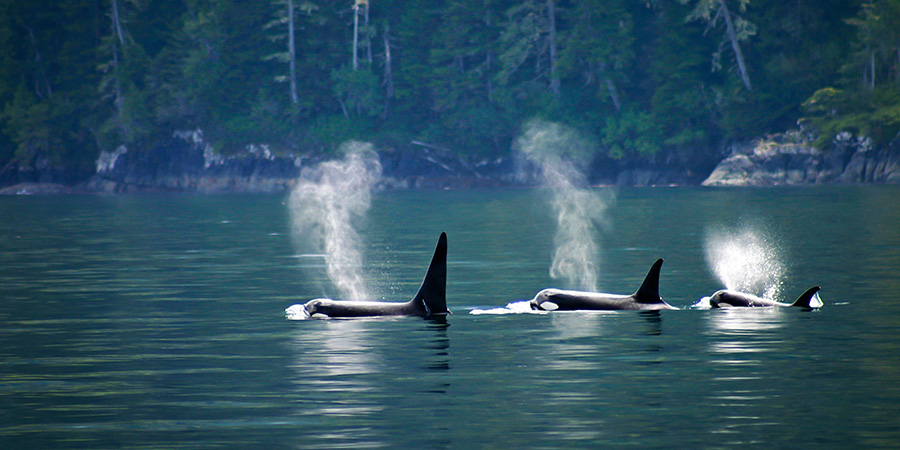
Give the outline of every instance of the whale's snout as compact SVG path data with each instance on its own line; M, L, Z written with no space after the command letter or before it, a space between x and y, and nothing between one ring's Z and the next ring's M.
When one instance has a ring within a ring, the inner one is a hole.
M295 304L285 309L285 313L286 317L290 320L303 320L311 318L312 315L307 308L306 305L300 304Z

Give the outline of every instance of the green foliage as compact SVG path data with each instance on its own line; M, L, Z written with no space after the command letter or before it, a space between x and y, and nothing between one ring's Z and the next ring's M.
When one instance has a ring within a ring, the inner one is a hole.
M586 0L575 4L571 9L561 11L560 16L572 27L560 34L561 44L559 65L562 76L583 85L586 89L581 92L589 92L591 100L618 110L622 107L622 87L628 86L629 74L633 69L636 55L633 17L626 2L621 0Z
M883 0L878 1L863 1L857 13L843 20L855 31L856 39L851 41L849 50L841 62L840 77L827 87L818 89L802 103L803 114L802 124L818 133L816 145L824 148L837 134L845 131L870 138L878 145L899 137L900 129L900 0Z
M545 2L538 0L527 0L516 3L506 11L507 21L500 37L500 48L504 49L499 54L500 69L496 76L497 80L502 84L509 85L516 74L529 78L535 76L543 78L549 76L548 45L546 36L549 30L549 23L545 6ZM533 74L524 75L520 71L528 60L535 69Z
M628 157L632 158L639 157L646 158L655 155L661 149L661 137L656 121L653 116L647 113L628 109L623 114L607 118L603 131L602 143L606 148L610 158L618 160Z
M845 21L856 29L857 37L846 63L842 68L846 82L854 83L854 78L860 81L863 86L873 89L879 84L900 82L900 24L900 0L864 0L857 15Z
M365 116L374 117L380 113L380 104L378 100L378 80L370 70L355 70L349 66L345 66L338 69L333 70L331 76L334 94L341 106L342 111L346 117L354 117Z
M70 165L73 169L81 170L97 153L82 151L91 138L79 116L85 111L78 111L72 103L52 101L41 101L32 93L20 87L14 94L12 101L6 104L0 116L0 120L5 124L3 131L16 143L13 159L23 165L35 164L41 161L46 161L54 165Z
M352 140L358 140L371 135L372 131L371 123L364 118L358 118L356 119L340 114L327 116L319 117L311 128L310 133L312 140L311 144L317 147L321 151L332 151L338 147L340 143Z
M52 126L51 105L47 102L40 102L34 95L23 88L19 88L15 93L11 102L7 103L2 114L6 124L5 132L11 135L18 144L15 154L17 160L30 161L40 154L47 154L60 145L61 141L53 131Z
M900 86L891 85L873 90L847 91L829 87L818 90L802 105L807 115L801 120L804 125L818 132L817 146L824 147L838 134L845 131L872 138L874 142L880 144L900 136Z
M717 126L724 101L722 89L714 87L721 84L720 78L711 72L703 36L703 28L695 25L685 31L680 12L675 5L667 4L667 9L660 12L654 49L649 68L649 81L654 88L648 102L662 141L660 146L674 148L685 148L700 147L717 138L717 134L722 132Z
M702 21L708 25L708 30L719 27L724 26L725 30L724 35L716 50L712 53L712 66L714 71L723 70L722 60L724 51L728 49L733 52L739 71L745 71L742 53L740 49L742 42L757 34L757 26L739 14L745 14L750 0L739 0L735 3L728 0L696 0L693 9L686 17L686 21ZM752 90L749 83L745 81L746 90ZM683 4L687 4L690 0L677 0Z
M585 158L616 158L628 165L676 159L703 168L723 144L793 127L800 117L826 141L843 130L866 135L881 143L894 138L900 128L900 0L789 2L777 0L686 0L637 2L626 0L384 0L369 2L367 25L361 21L359 70L350 68L353 27L352 1L295 0L295 54L288 53L285 0L242 2L238 0L118 0L121 27L114 29L110 1L80 0L0 1L0 167L14 159L28 163L44 158L69 166L88 167L99 150L146 143L177 130L199 128L219 149L244 148L246 144L265 142L282 148L321 151L349 139L387 139L400 145L419 139L477 158L506 155L527 121L536 117L597 138ZM296 70L296 102L286 82L292 61ZM733 39L724 19L726 8L732 21ZM739 63L734 44L742 50L743 69Z

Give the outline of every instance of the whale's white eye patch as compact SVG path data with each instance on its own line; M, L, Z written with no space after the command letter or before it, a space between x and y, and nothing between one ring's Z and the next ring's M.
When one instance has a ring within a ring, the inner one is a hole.
M556 303L549 301L545 301L540 304L541 308L547 311L553 311L558 309L559 307Z

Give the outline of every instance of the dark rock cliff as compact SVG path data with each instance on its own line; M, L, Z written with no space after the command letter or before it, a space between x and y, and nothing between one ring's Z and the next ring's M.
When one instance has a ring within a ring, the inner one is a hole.
M96 174L84 186L85 190L105 192L180 191L214 192L264 192L283 191L289 188L300 171L301 159L290 156L275 156L265 147L252 146L240 154L228 157L218 156L211 147L203 141L200 132L176 133L172 138L159 142L149 150L131 150L121 146L113 152L104 152L98 160Z
M310 156L285 153L277 154L265 145L250 145L238 154L222 156L203 140L202 131L179 132L147 150L133 150L121 147L113 152L103 152L97 163L97 173L79 187L85 191L122 193L127 192L180 191L211 193L220 192L281 192L290 190L303 168L316 164L325 159L325 155ZM387 148L378 151L383 170L382 188L427 188L494 186L509 180L504 174L511 171L512 164L506 160L484 161L472 164L455 157L448 150L418 142L414 142L405 149Z

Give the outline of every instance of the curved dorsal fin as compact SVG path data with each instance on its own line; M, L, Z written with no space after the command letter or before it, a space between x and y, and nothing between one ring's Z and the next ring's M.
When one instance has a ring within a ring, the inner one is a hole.
M794 306L806 308L813 308L811 303L816 293L820 290L820 286L815 286L810 288L801 295L791 306Z
M657 303L661 302L661 298L659 294L659 280L661 267L664 260L661 258L654 262L639 289L634 294L635 301L642 303Z
M447 236L445 232L442 232L438 241L431 263L428 268L424 279L418 291L418 292L411 302L416 303L420 301L424 302L425 307L429 315L445 315L450 313L446 305L446 278Z

